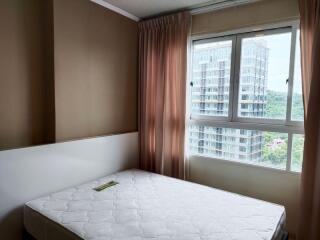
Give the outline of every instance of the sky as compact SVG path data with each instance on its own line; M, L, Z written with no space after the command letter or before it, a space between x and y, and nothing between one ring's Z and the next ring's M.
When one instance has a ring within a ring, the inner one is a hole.
M287 86L286 81L289 77L290 54L291 42L291 33L281 33L283 34L272 35L266 36L256 37L256 39L261 39L265 40L268 48L269 48L268 71L268 83L267 85L268 89L276 91L287 91ZM302 91L301 84L301 79L299 76L300 72L299 71L300 63L299 59L300 53L299 44L297 44L296 49L295 74L295 87L295 91ZM299 36L296 38L299 39Z

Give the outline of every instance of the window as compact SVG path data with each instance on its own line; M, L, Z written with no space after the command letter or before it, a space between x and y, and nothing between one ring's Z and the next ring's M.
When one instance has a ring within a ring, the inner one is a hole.
M192 44L190 107L189 134L189 155L202 156L251 164L300 173L302 164L304 139L303 124L303 108L300 65L299 32L296 26L288 26L288 27L262 31L245 33L215 38L194 40Z
M238 116L251 118L286 119L286 109L288 89L288 84L285 82L289 75L290 55L290 50L291 32L283 32L285 33L275 34L251 36L241 38L240 80L239 93L240 98L238 102L239 105L246 103L250 105L249 109L238 108ZM243 95L249 96L248 100L242 100ZM250 91L246 91L249 87Z

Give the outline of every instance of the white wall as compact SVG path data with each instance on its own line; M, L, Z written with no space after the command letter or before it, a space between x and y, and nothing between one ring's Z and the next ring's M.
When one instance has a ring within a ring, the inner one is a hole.
M300 174L292 173L282 171L253 166L221 160L218 160L201 157L192 157L189 161L189 180L202 184L256 198L279 204L284 205L286 209L287 219L287 224L286 228L293 237L295 232L299 195Z
M138 163L138 132L118 135L116 135L47 145L0 152L0 239L12 240L21 239L23 226L22 213L22 207L25 202L39 197L71 186L76 185L125 169L137 167Z

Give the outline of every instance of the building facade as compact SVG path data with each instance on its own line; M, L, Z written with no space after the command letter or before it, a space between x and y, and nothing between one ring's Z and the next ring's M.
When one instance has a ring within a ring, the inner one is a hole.
M229 110L229 101L231 70L231 41L225 42L199 45L194 47L192 65L192 82L191 113L195 115L206 115L218 117L227 117ZM262 131L225 128L219 128L208 126L191 125L189 131L189 148L191 153L224 159L238 159L242 161L260 161L262 157L263 136ZM265 42L261 41L244 39L242 43L242 50L241 57L238 116L247 118L254 117L264 117L266 110L267 93L268 53L268 49Z

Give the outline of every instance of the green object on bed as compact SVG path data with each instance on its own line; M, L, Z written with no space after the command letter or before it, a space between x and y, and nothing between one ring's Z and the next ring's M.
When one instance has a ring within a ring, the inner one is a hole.
M110 181L110 182L103 184L97 187L93 188L95 191L100 191L105 190L105 189L113 186L119 184L119 183L114 181Z

